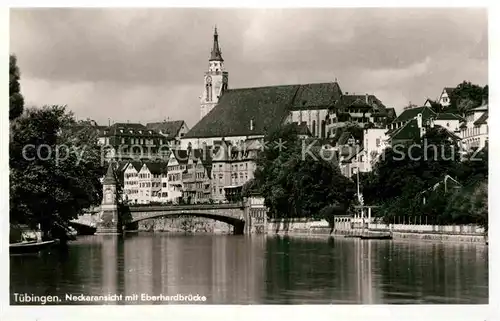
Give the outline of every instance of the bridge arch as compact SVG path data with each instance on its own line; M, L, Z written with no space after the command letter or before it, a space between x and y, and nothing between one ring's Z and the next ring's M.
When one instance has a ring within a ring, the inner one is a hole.
M150 219L155 219L165 217L170 217L187 216L207 218L226 223L233 226L234 234L243 234L245 223L244 209L240 206L215 206L203 205L201 206L129 206L123 216L125 228L126 227L138 222Z

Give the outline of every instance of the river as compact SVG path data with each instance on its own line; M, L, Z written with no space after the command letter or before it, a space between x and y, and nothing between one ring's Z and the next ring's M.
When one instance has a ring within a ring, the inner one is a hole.
M31 297L53 295L60 299L56 304L166 304L170 303L237 304L468 304L488 304L488 247L480 244L463 244L375 240L362 240L342 237L328 238L263 236L140 234L129 234L124 237L102 236L83 236L70 243L66 251L53 250L49 253L10 257L10 282L11 304L28 304L14 299L14 293L25 294ZM67 299L67 294L78 297L110 295L106 301L77 301ZM205 298L204 300L186 302L187 298ZM183 295L184 301L171 301L180 298L178 294Z

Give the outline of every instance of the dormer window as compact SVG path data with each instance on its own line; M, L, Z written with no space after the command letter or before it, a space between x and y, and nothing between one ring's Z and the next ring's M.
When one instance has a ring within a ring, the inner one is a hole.
M124 130L120 129L120 133L123 133L123 131Z
M129 131L132 135L133 131L132 130Z
M142 130L139 130L139 134L142 134Z

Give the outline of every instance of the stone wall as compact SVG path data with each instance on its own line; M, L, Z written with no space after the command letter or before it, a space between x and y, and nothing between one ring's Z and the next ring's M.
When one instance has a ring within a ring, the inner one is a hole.
M226 223L207 218L188 216L180 216L178 217L165 217L140 221L138 223L138 231L163 232L170 232L181 233L185 232L194 233L204 233L227 234L232 234L234 227Z
M331 228L330 230L329 223L325 220L315 221L303 219L296 219L292 220L269 220L267 223L267 233L270 234L330 234Z

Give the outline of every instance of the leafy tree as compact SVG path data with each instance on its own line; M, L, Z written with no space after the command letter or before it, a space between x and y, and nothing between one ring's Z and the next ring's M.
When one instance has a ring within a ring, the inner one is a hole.
M484 88L480 86L467 81L463 81L452 91L450 99L450 110L458 112L463 113L473 108L480 106L483 100L483 98L487 98L487 94L488 90L487 86Z
M271 215L278 218L309 217L319 217L322 209L326 206L337 203L342 204L348 203L352 197L352 182L342 175L336 163L323 159L317 150L311 154L304 153L303 146L304 142L298 138L297 129L294 124L289 124L268 135L266 140L271 146L260 153L257 162L257 168L255 174L255 180L260 192L264 196L266 205L270 210ZM280 151L271 145L277 141L286 142L286 147Z
M104 173L104 167L101 163L101 156L96 137L91 135L92 130L84 126L81 131L74 133L75 122L72 115L66 112L65 107L55 106L46 106L40 109L34 108L27 109L24 114L15 120L12 124L12 135L13 139L10 143L10 223L15 224L27 224L35 228L39 223L43 231L50 232L57 224L66 225L68 221L76 217L83 209L99 204L102 196L100 178Z
M9 64L9 119L12 120L18 117L22 114L24 107L24 99L20 91L20 82L19 84L20 77L20 73L19 69L17 65L17 59L15 55L10 55Z
M343 133L349 133L353 138L359 142L363 142L363 128L358 125L360 124L352 122L348 123L344 126L335 128L334 136L332 139L332 144L336 144ZM373 128L374 124L371 124L369 128Z

